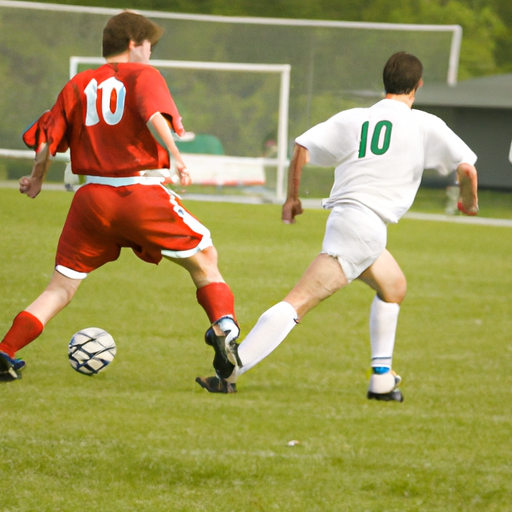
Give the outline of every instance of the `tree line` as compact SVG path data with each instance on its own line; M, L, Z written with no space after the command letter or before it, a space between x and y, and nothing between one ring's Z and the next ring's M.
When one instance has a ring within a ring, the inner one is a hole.
M425 24L457 24L463 27L463 35L459 72L459 80L480 76L512 72L512 2L508 0L368 0L284 0L108 0L58 0L52 3L76 4L88 6L113 7L186 13L231 16L247 16L301 19Z

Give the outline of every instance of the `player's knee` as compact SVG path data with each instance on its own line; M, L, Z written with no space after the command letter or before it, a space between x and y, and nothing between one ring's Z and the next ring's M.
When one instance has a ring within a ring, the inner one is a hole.
M77 287L72 285L68 285L70 286L61 286L53 291L60 297L60 301L64 304L66 305L70 303L76 293Z
M406 294L407 288L407 283L405 277L403 275L396 278L390 286L387 286L385 290L381 290L379 294L382 300L386 302L400 304L404 299Z
M179 263L188 270L197 288L201 287L214 282L222 282L223 278L219 270L218 265L217 251L212 245L187 260Z
M53 297L62 304L67 305L71 301L83 279L74 279L68 278L55 272L54 276L47 287L45 293Z
M197 262L200 267L205 268L216 268L218 264L218 254L216 249L214 246L210 246L197 253Z

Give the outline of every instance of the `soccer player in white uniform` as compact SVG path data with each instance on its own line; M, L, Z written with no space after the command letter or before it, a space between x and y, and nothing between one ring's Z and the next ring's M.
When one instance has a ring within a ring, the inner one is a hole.
M329 198L323 201L324 208L331 209L321 251L289 294L280 302L265 312L238 348L239 366L232 356L231 364L216 367L217 376L196 379L200 385L212 392L236 392L235 380L272 352L307 313L322 301L357 278L377 292L370 309L371 375L367 396L374 399L403 401L403 397L398 387L402 379L392 370L392 359L400 305L406 293L406 279L397 262L386 248L387 224L397 222L412 205L425 169L435 169L444 176L456 170L460 190L459 209L469 216L478 212L476 154L438 117L412 108L416 91L422 84L423 65L415 56L400 51L391 56L384 68L383 77L386 94L385 98L369 108L356 108L341 112L324 122L310 129L297 138L289 171L288 194L282 213L284 223L293 223L302 210L298 194L302 167L308 162L321 166L335 166L335 180Z

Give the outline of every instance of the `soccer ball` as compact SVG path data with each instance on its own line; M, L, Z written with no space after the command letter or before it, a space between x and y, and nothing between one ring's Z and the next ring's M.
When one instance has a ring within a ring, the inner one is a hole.
M103 329L94 327L90 327L81 330L74 334L69 344L68 351L69 362L73 369L78 372L87 375L94 375L105 369L113 360L116 354L116 346L113 337Z

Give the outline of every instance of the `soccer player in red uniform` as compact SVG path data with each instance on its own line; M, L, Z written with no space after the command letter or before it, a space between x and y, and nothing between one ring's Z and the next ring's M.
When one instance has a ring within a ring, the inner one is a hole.
M161 37L162 29L144 16L126 10L107 22L103 34L103 54L107 63L97 69L80 72L65 85L52 109L41 116L24 135L25 144L37 151L31 176L20 179L20 191L33 199L38 195L50 163L50 155L70 149L73 173L86 176L86 183L75 194L58 244L55 269L48 286L36 300L16 316L10 329L0 343L0 382L20 379L25 362L15 357L17 352L38 337L47 323L70 302L83 279L92 271L118 258L122 247L131 248L138 257L147 262L157 264L165 257L183 267L189 272L197 290L197 300L204 309L212 325L206 332L205 341L214 348L216 361L235 360L231 349L240 333L235 316L233 294L219 272L216 252L209 230L185 209L177 195L163 186L165 172L158 172L170 168L170 153L174 158L181 185L189 185L191 180L172 135L171 129L181 136L185 133L180 116L163 77L149 62L152 47Z

